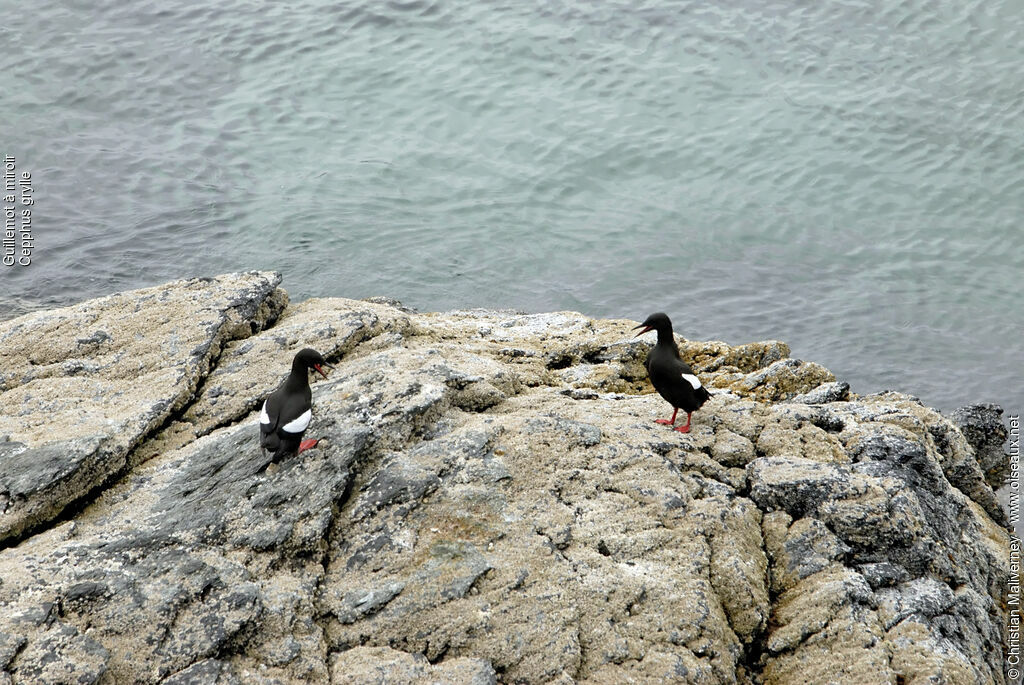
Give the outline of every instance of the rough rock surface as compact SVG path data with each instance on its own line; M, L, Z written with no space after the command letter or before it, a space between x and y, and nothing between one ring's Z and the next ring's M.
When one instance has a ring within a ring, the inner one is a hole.
M784 343L681 342L680 349L715 394L684 436L652 422L669 408L647 385L642 363L651 342L631 339L633 322L594 320L568 312L534 315L487 311L415 314L386 301L314 300L288 307L275 275L247 273L129 293L4 323L3 429L11 440L0 445L7 536L24 537L0 552L0 682L27 683L495 683L1004 683L1002 630L1007 618L1008 532L985 475L998 467L991 409L950 420L899 392L860 397L817 364L790 359ZM287 372L291 356L304 345L318 348L337 369L313 384L315 449L271 467L258 446L257 403ZM176 319L187 306L202 323L189 328ZM32 344L42 334L55 343L37 355Z
M997 488L1004 484L1010 467L1004 448L1008 435L1008 431L1002 420L1003 409L997 405L990 404L964 406L954 411L950 418L975 450L977 462L984 473L986 480L991 487Z
M0 440L0 539L0 543L57 516L68 505L126 469L128 453L154 429L187 404L228 341L249 336L274 320L288 301L277 274L252 272L183 282L108 296L70 307L27 315L0 325Z

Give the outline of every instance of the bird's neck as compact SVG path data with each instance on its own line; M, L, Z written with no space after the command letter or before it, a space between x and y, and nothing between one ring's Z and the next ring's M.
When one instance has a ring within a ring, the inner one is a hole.
M657 332L658 336L658 340L657 344L658 346L670 349L676 357L680 357L678 348L671 330L665 330L659 329Z
M286 381L287 387L292 390L300 390L305 387L309 387L308 374L308 368L300 362L293 362L291 372Z

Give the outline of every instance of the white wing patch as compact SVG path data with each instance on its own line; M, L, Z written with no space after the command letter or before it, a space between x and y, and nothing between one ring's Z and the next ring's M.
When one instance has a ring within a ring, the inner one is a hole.
M267 403L265 401L261 409L259 420L260 424L265 424L270 425L270 420L266 410Z
M698 389L702 387L700 380L694 375L682 373L682 378L686 380L690 384L694 390Z
M308 410L292 421L286 424L282 428L283 431L291 433L301 433L306 430L311 420L311 410Z

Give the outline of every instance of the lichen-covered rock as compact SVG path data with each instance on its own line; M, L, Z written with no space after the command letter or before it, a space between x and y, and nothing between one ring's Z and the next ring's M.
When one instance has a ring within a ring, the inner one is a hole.
M779 361L789 358L790 350L788 344L778 341L766 341L743 344L733 347L726 347L718 357L721 366L734 367L744 373L749 373L764 369Z
M985 476L987 483L993 488L1001 487L1005 481L1010 463L1004 448L1008 435L1008 431L1002 420L1003 409L997 405L991 404L963 406L951 413L950 419L974 450L976 459Z
M128 473L67 520L0 551L0 682L277 683L758 683L1001 682L1008 537L984 474L996 460L991 410L951 421L904 394L856 395L816 364L791 360L785 344L681 341L681 350L715 394L695 416L686 436L652 422L670 411L646 380L643 362L650 343L633 338L635 322L593 320L571 312L535 315L477 310L419 315L389 301L314 300L280 310L286 296L271 286L259 305L210 342L212 352L162 420L160 431L138 427L138 448L122 458ZM272 465L258 446L257 403L287 372L292 354L304 345L318 348L337 366L330 378L312 383L316 448ZM0 444L0 464L11 492L80 468L79 454L104 449L135 414L114 403L118 419L26 452L21 433ZM143 357L166 342L158 324L134 343ZM86 312L125 312L127 296L79 305ZM83 366L75 372L100 384L104 369ZM167 354L168 378L185 363ZM142 297L139 312L161 304ZM68 361L55 352L53 369ZM126 341L119 360L134 353Z
M846 401L849 397L849 393L850 387L848 383L840 381L836 381L822 384L808 392L790 398L789 402L809 404L825 404L833 402Z
M32 314L0 324L0 432L8 441L0 451L0 541L22 534L25 530L53 519L66 506L126 469L128 454L145 436L186 405L228 341L247 337L277 318L288 297L276 287L281 280L278 274L251 272L204 279L195 279L104 297L66 308Z
M763 369L746 375L735 381L725 383L713 380L713 387L722 387L742 396L751 396L761 401L780 401L807 394L822 384L834 382L835 378L830 371L816 363L787 358L775 362Z
M809 516L795 521L784 511L774 511L764 516L764 538L772 568L771 587L773 592L780 593L793 587L800 581L836 564L842 565L843 558L853 550L818 519Z
M164 428L143 447L143 459L160 451L182 446L216 428L238 420L259 406L287 374L296 351L308 347L315 349L331 362L350 351L361 342L385 334L401 334L409 325L408 316L393 307L339 298L325 298L301 303L287 308L274 325L272 334L233 341L225 345L218 363L200 387L194 400L176 420Z
M296 350L308 347L315 349L330 361L340 358L361 342L386 332L402 333L409 325L408 317L391 307L340 298L329 298L307 301L288 308L273 326L273 333L228 343L216 367L207 377L201 392L183 415L183 419L197 425L197 434L202 435L220 423L243 416L272 391L287 373Z
M466 658L451 659L433 666L422 654L409 654L385 647L356 647L346 651L335 653L332 659L331 676L331 685L388 685L392 683L426 684L435 683L462 683L466 685L492 685L497 682L494 671L485 660Z

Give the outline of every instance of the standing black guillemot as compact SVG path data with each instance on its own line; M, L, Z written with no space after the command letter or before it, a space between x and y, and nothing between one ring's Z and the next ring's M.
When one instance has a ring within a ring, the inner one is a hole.
M692 412L700 408L710 395L688 364L682 360L673 336L671 321L667 315L659 312L651 315L634 329L642 328L635 338L655 329L658 335L658 342L649 354L646 364L650 379L657 392L674 407L672 418L655 420L658 424L674 425L679 408L687 412L687 423L673 429L682 433L689 432Z
M318 440L301 440L311 420L312 395L308 378L309 369L314 369L326 378L323 368L333 369L317 351L307 348L295 354L290 374L265 401L260 413L260 444L262 448L273 451L273 462L290 453L297 453L316 446Z

